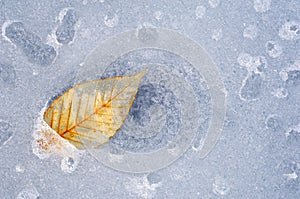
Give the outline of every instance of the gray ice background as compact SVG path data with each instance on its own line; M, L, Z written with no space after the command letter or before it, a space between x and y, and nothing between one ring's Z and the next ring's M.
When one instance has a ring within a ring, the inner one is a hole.
M0 198L292 198L300 198L300 46L300 0L288 0L284 1L266 0L229 1L219 0L177 1L125 1L91 0L70 1L20 0L0 0L0 23L2 27L0 39L0 191ZM205 159L197 158L197 151L192 147L170 166L151 173L135 174L116 171L105 166L88 155L84 156L73 172L62 172L60 158L54 157L42 160L33 154L31 146L33 126L36 116L50 98L60 93L74 81L76 69L89 53L104 40L127 30L138 29L144 26L166 28L176 31L192 39L204 48L215 62L227 90L227 110L225 124L220 138L215 148Z

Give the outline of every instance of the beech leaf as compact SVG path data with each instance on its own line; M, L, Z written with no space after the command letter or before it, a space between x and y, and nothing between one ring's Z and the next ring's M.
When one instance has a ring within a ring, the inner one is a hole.
M96 148L109 141L116 133L120 129L126 118L133 103L141 81L146 72L146 69L141 72L131 76L119 76L112 78L103 79L86 82L76 85L68 90L60 96L54 100L44 113L43 118L46 123L59 135L64 139L68 141L78 149L87 149Z

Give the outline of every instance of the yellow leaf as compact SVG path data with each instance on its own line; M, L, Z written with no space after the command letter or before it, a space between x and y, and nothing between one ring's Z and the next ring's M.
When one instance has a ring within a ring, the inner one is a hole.
M120 129L126 118L132 105L142 78L146 72L145 70L133 76L120 76L116 77L91 81L76 85L54 100L53 102L44 113L44 120L55 132L79 149L96 148L110 140L116 133Z

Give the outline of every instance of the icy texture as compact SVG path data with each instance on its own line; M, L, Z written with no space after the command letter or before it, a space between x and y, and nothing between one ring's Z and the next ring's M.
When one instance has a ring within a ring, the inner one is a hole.
M0 22L1 26L0 47L0 198L188 198L300 198L300 115L300 64L299 60L300 22L299 16L300 6L299 0L278 1L274 0L250 0L160 1L119 1L97 0L52 1L40 0L21 1L11 0L0 0ZM148 153L165 148L176 156L176 148L172 142L181 132L183 111L186 107L181 105L195 98L201 111L200 118L190 118L194 122L199 122L200 126L189 149L177 160L163 169L140 174L116 171L104 165L91 154L80 155L78 159L67 156L63 158L53 154L47 159L40 159L32 148L34 125L46 102L74 85L74 78L88 54L106 40L128 30L135 30L139 41L150 46L157 38L154 32L144 31L143 26L170 29L180 33L202 46L212 58L226 87L226 118L220 139L210 154L204 159L199 158L202 142L211 121L211 89L201 74L179 56L160 49L141 49L113 58L117 61L106 67L107 71L97 71L98 78L137 72L142 68L150 67L150 71L142 85L125 126L109 144L113 145L109 153L111 163L124 162L123 154L127 151L134 154ZM148 130L140 134L130 131L133 127ZM193 92L186 93L182 86L185 82ZM152 131L145 127L155 125Z
M273 58L275 58L279 57L282 53L282 48L280 44L277 43L279 42L272 41L268 41L266 44L266 50L269 56Z
M262 80L260 75L259 74L251 73L244 81L243 85L241 88L240 95L242 99L247 100L253 100L257 99L262 91L261 90L262 84Z
M67 44L74 40L75 32L75 25L78 19L77 20L76 12L72 9L68 9L62 19L61 23L57 29L55 33L56 35L57 41L62 44Z
M39 194L35 187L31 185L31 186L28 187L23 189L17 196L17 199L38 199L40 195Z
M284 23L280 29L279 31L279 35L282 39L287 40L296 40L300 38L300 23L297 21L289 21L285 23Z
M51 64L54 60L56 56L56 52L53 47L46 44L42 42L40 37L32 32L25 28L24 24L21 22L13 22L9 24L8 24L6 28L5 29L5 36L14 44L20 48L29 59L31 61L38 64L43 65L47 65Z
M0 82L5 85L10 85L15 83L16 75L14 68L10 65L8 64L4 64L0 63Z
M243 32L243 36L246 38L249 38L253 40L257 37L258 31L258 29L256 25L250 25L246 27Z
M206 12L206 8L204 6L200 5L196 7L195 14L197 19L199 19L203 18Z
M11 138L13 135L13 131L9 128L11 128L11 125L7 122L0 119L0 147L1 147L7 143Z
M255 8L256 12L261 12L259 13L265 12L269 10L271 5L271 0L254 0L254 10Z

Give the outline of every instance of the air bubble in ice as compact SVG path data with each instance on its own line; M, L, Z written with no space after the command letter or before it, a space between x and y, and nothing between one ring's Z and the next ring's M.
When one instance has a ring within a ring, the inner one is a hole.
M63 171L67 173L73 173L71 172L75 171L76 168L78 164L78 160L74 159L70 157L66 157L62 159L61 162L61 167L62 171Z
M147 178L148 182L150 185L155 184L159 184L160 183L162 179L160 175L156 173L151 173L147 175Z
M270 57L275 58L279 57L282 53L282 48L280 44L278 42L274 41L268 41L265 46L266 50L266 51Z
M289 21L282 25L282 26L279 31L279 35L282 39L287 40L296 40L300 38L300 23L297 21Z
M268 116L268 117L266 121L266 126L269 130L270 129L275 132L279 130L280 128L280 122L277 116L273 115L272 115Z

